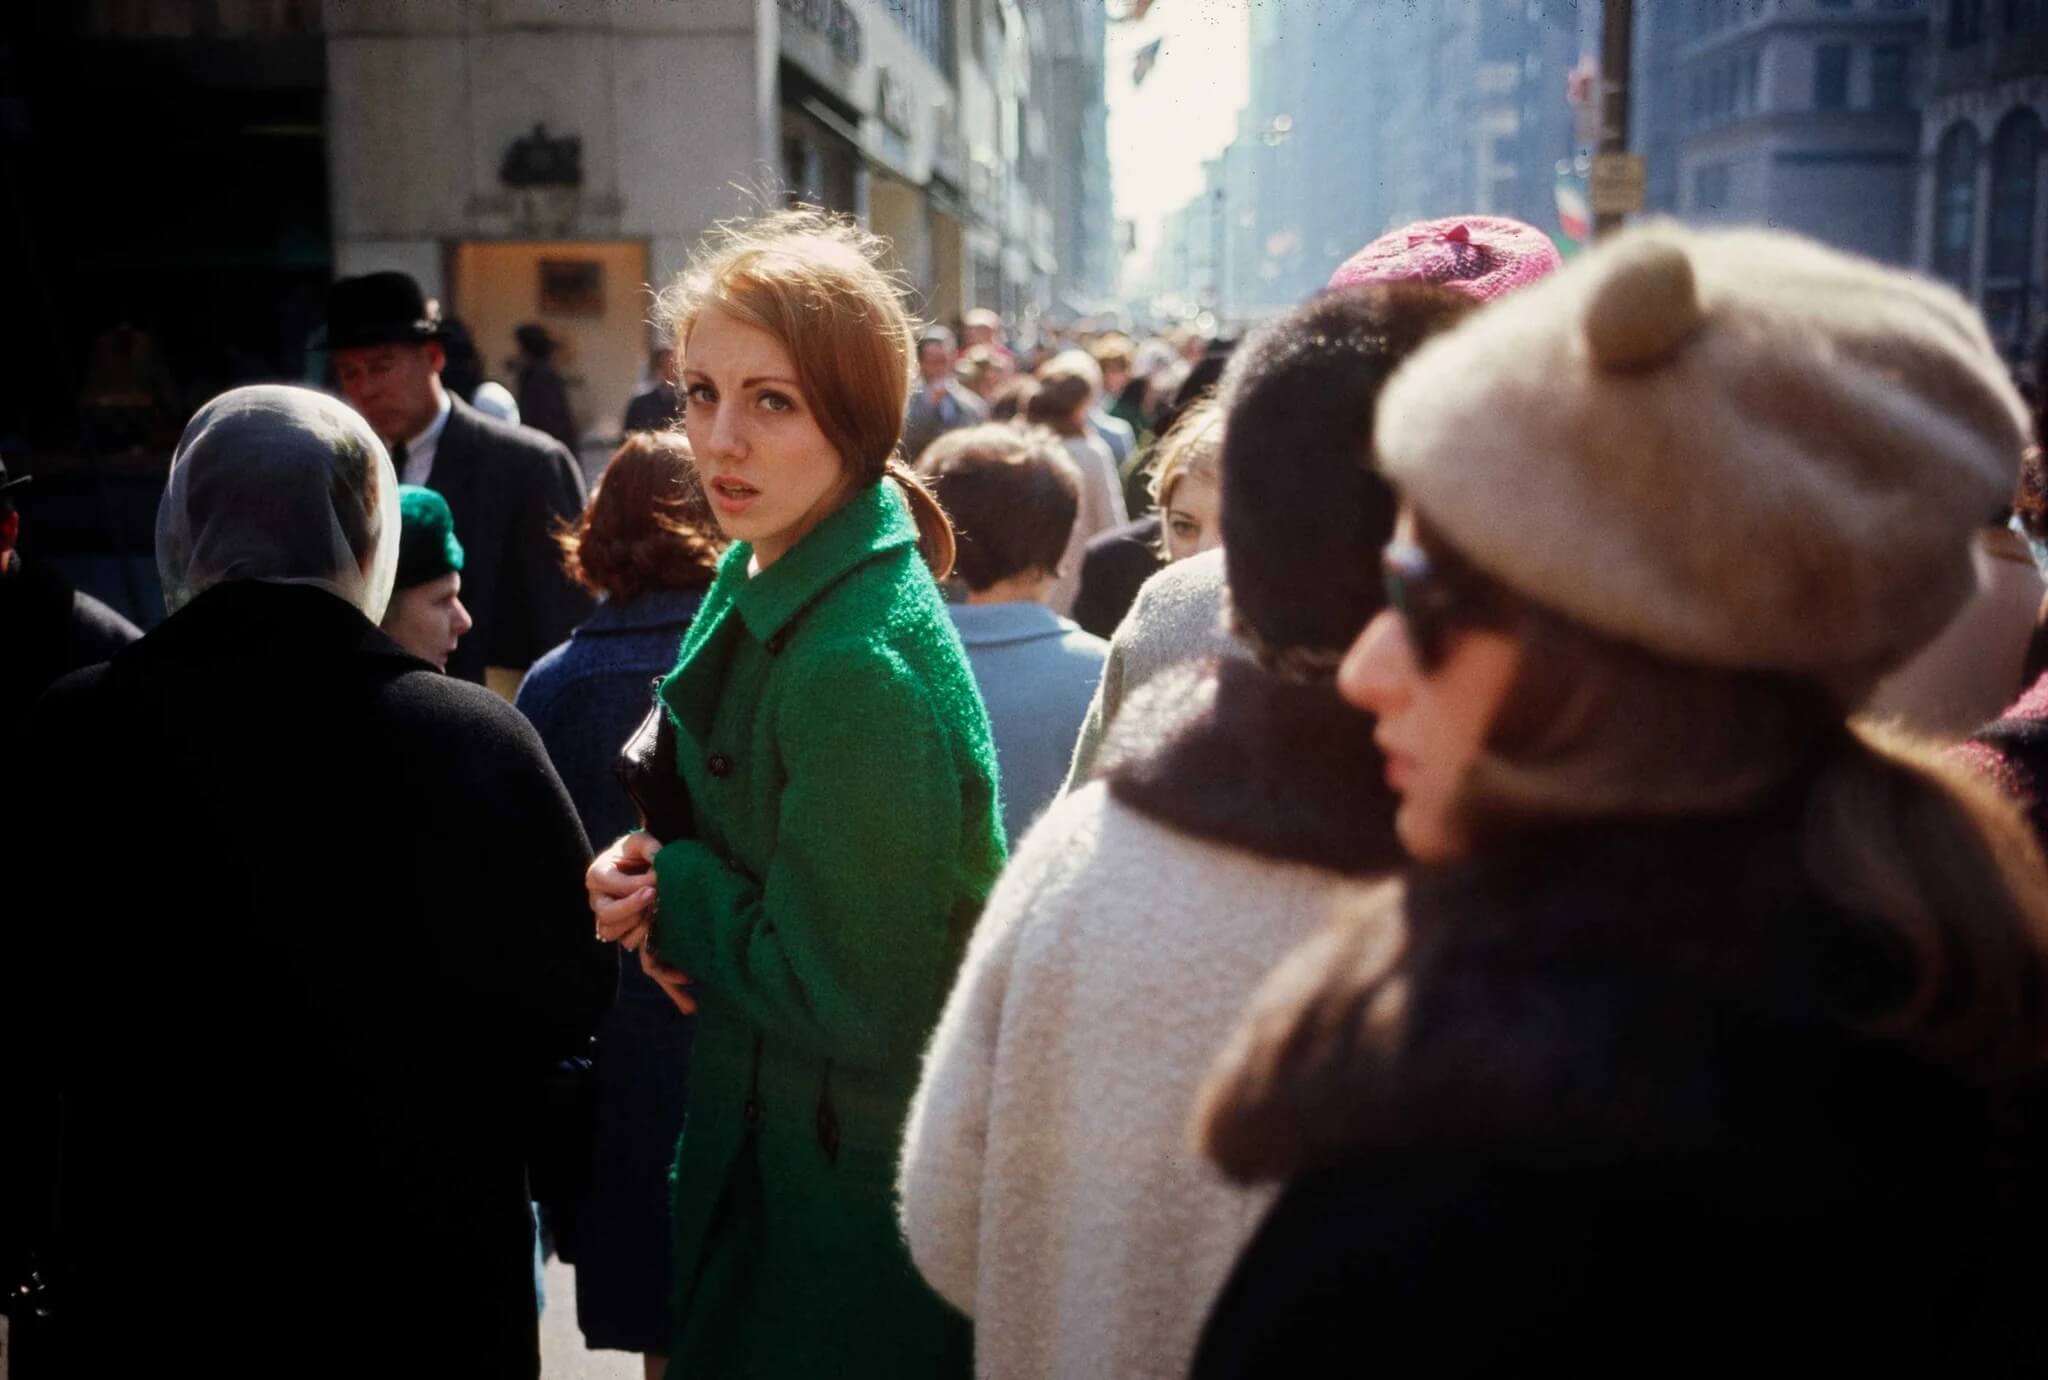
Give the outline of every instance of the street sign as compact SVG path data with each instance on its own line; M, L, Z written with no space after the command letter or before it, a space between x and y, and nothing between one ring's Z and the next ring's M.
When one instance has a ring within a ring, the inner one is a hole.
M1639 154L1601 153L1594 158L1591 171L1589 192L1592 209L1596 215L1625 214L1641 210L1644 204L1647 176L1646 159Z

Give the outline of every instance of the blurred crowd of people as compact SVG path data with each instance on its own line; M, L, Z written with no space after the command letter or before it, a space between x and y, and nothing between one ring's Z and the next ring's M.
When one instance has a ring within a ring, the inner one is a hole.
M1254 1376L1397 1371L2021 1376L2048 1373L2041 1154L2048 1146L2048 477L2035 414L1970 306L1943 285L1772 231L1638 226L1567 265L1536 229L1484 215L1406 225L1363 246L1315 297L1229 341L1089 331L1014 349L994 312L920 326L855 222L802 209L719 231L657 303L666 336L594 486L581 469L552 336L522 329L515 393L490 383L412 278L380 272L334 284L325 331L334 389L254 384L212 398L183 428L156 523L167 618L146 634L19 553L18 483L0 469L0 621L16 750L5 777L11 882L0 977L14 1116L0 1170L14 1374L124 1372L226 1332L219 1373L536 1375L539 1258L571 1263L583 1336L661 1376Z

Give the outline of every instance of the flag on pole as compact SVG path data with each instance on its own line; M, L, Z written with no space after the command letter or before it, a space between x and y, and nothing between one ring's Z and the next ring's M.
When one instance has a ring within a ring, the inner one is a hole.
M1560 229L1568 240L1583 245L1591 239L1593 219L1584 178L1571 173L1561 173L1556 182L1554 194Z
M1163 38L1156 38L1138 51L1133 65L1132 78L1134 88L1141 85L1156 64L1163 44Z

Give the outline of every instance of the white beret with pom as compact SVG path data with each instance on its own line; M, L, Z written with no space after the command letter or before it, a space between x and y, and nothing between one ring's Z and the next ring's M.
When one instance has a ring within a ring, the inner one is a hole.
M1548 280L1494 305L1422 350L1391 379L1378 408L1378 461L1409 502L1459 550L1516 592L1585 626L1680 661L1805 674L1854 695L1937 633L1974 590L1971 539L2008 502L2030 426L2026 410L1975 309L1944 285L1776 231L1698 231L1656 221L1623 234Z

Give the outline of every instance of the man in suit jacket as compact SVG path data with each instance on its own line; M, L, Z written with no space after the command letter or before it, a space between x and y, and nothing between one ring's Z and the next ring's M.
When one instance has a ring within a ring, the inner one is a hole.
M438 312L408 275L389 272L338 281L329 292L328 344L340 390L390 448L401 481L433 489L446 499L465 558L463 597L475 625L448 660L448 674L491 685L509 696L527 665L558 643L590 612L592 601L563 571L553 533L556 522L579 516L587 494L580 469L564 445L531 428L490 419L446 391L439 375L445 361Z
M909 398L902 440L904 456L913 465L931 441L946 432L979 423L987 418L987 407L975 394L960 384L954 376L955 340L948 329L934 326L918 341L918 364L922 382Z

